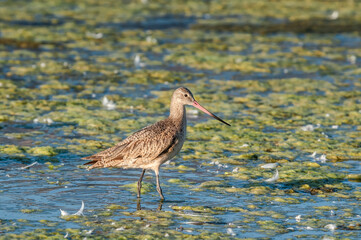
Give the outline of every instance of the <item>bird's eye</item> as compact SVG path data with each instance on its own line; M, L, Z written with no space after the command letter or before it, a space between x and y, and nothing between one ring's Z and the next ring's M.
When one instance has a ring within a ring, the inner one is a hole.
M184 97L188 97L188 94L185 94Z

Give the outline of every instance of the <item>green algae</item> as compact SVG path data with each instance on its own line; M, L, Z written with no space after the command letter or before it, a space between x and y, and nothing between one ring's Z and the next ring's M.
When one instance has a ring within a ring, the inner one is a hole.
M172 184L175 184L180 187L185 188L193 188L194 184L194 182L187 181L182 179L169 179L168 182Z
M179 170L179 172L191 171L195 171L197 169L189 167L188 167L184 165L178 165L175 169Z
M57 154L57 150L50 146L45 146L43 147L38 147L30 148L27 152L34 155L39 156L53 156Z
M43 211L39 209L21 209L20 211L23 213L29 214Z
M18 147L19 146L11 145L4 145L6 146L1 146L1 151L6 154L20 154L24 152L23 149Z
M361 182L361 174L349 174L345 177L351 181L360 182Z
M128 209L128 207L115 204L110 204L112 205L107 206L107 209L113 210L124 209Z
M186 73L178 72L174 72L163 70L156 70L152 71L146 70L138 70L134 72L123 72L124 76L127 80L128 85L129 84L148 84L163 83L180 82L188 80L192 77L190 75L189 77Z
M215 187L219 186L223 184L221 181L205 181L207 182L202 182L198 187L200 188L211 189Z
M39 220L40 223L46 225L48 227L54 227L58 225L56 222L54 222L46 220Z
M150 193L148 192L153 192L155 191L155 187L154 184L145 182L143 181L142 183L141 194ZM128 190L132 192L137 193L137 182L133 182L135 183L126 184L121 186L122 188L126 188Z
M63 178L43 180L54 186L73 185L73 179L68 179L66 168L52 163L70 157L89 155L113 145L133 131L163 118L167 114L172 90L181 84L190 88L199 102L232 124L231 128L222 125L198 112L188 120L188 136L181 153L182 163L172 163L161 170L180 173L182 177L168 179L168 186L181 187L180 193L190 190L206 202L199 206L197 196L183 206L173 205L163 212L144 210L132 212L132 207L101 202L95 216L72 216L66 219L69 224L76 223L82 227L64 229L47 220L39 221L42 229L26 232L24 224L16 227L2 221L0 229L7 239L22 238L46 238L63 239L67 231L71 239L133 238L137 236L144 239L212 239L244 237L248 231L259 233L260 238L277 238L278 234L287 233L292 237L319 238L319 234L306 232L305 227L311 227L318 231L325 231L324 226L334 222L325 219L329 210L340 211L334 218L337 226L335 238L356 238L360 225L344 218L356 218L353 212L358 206L314 208L317 212L302 217L301 222L295 224L282 220L289 217L287 209L298 210L303 209L303 203L316 204L320 201L336 202L360 199L360 189L354 187L360 180L359 174L352 169L358 164L349 162L361 160L359 134L361 128L359 67L360 49L354 45L359 40L360 5L357 1L337 2L309 1L303 2L291 1L208 1L204 2L186 1L149 1L145 4L137 2L86 1L82 3L62 2L57 0L50 3L35 1L24 3L6 1L6 7L0 8L3 20L1 24L0 55L4 73L0 82L1 110L0 118L2 134L0 149L2 159L27 160L37 158L52 162L45 165L45 169L28 171L27 179L39 179L63 171ZM190 21L190 25L163 27L151 22L155 29L147 30L147 22L164 14L180 16ZM227 234L223 224L217 225L218 216L235 213L231 216L240 220L240 229L229 224L237 236ZM274 183L264 183L275 173L258 167L269 162L282 164L278 167L280 178ZM153 193L157 195L153 184L145 182L141 194ZM101 104L104 96L116 104L115 109L109 110ZM230 200L234 207L205 205L219 204L218 198ZM327 156L326 163L310 157L313 152ZM206 175L206 180L189 178L200 171ZM335 8L341 16L335 20L327 19ZM139 55L144 66L135 66L134 55ZM266 211L270 202L276 203L278 211ZM349 34L318 34L322 32L353 31ZM136 183L121 186L136 193ZM313 125L313 131L301 130L305 125ZM92 234L86 235L89 228L96 229ZM195 228L198 223L205 227L201 230ZM286 230L287 224L297 230ZM83 175L82 168L76 174ZM114 220L128 217L133 219Z

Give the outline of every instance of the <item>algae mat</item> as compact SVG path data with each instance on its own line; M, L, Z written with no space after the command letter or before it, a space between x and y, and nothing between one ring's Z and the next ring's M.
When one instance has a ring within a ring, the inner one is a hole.
M361 160L361 52L360 21L361 3L357 1L334 2L316 1L115 1L20 1L0 2L0 174L0 239L85 239L165 239L246 239L293 239L298 238L359 239L361 235ZM135 192L140 170L102 169L86 171L80 158L113 145L136 130L167 116L171 92L181 85L192 90L198 101L232 125L226 127L189 106L188 137L181 154L162 167L161 180L166 200L162 204L156 191L153 173L147 173L144 180L143 197L138 203Z

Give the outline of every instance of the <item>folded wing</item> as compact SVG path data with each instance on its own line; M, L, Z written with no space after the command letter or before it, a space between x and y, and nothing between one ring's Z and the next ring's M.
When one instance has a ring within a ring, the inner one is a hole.
M83 158L84 160L92 160L84 165L91 165L88 169L106 167L136 167L151 161L164 153L169 151L176 143L177 139L175 129L168 123L164 120L139 130L114 146L91 156Z

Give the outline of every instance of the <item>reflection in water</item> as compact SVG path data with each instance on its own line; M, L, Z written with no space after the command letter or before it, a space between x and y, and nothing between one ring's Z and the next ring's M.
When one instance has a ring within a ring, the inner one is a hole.
M141 198L137 198L137 210L142 210L141 205ZM158 206L157 211L161 211L162 209L164 200L160 200Z

